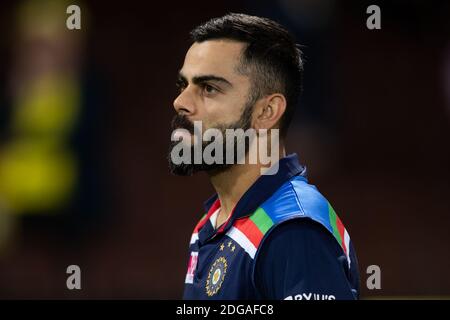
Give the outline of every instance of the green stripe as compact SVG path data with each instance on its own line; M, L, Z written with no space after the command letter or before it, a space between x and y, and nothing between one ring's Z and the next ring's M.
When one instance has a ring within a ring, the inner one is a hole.
M333 230L333 234L341 246L342 246L342 240L341 236L337 227L336 218L337 217L335 212L330 203L328 203L328 207L329 215L330 222Z
M255 225L256 225L263 235L270 229L273 225L274 224L272 220L267 214L264 209L260 207L250 216L250 220L252 220Z

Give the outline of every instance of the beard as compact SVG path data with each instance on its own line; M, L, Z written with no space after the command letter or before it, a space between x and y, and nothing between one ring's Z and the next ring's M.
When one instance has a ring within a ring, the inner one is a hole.
M172 150L179 142L175 141L171 141L168 155L169 169L172 174L182 176L189 176L195 173L203 171L210 173L218 173L226 170L238 161L237 145L243 141L238 141L238 137L234 137L232 143L234 150L234 159L233 164L225 163L217 163L207 164L202 159L201 163L194 163L194 144L192 144L190 153L191 157L189 163L175 164L172 160L171 154ZM245 131L251 127L251 119L254 101L249 101L245 106L240 119L236 122L225 124L219 124L213 127L219 130L224 138L222 154L226 155L226 147L228 143L226 140L226 130L230 129L234 130L241 129ZM172 130L181 129L186 129L192 135L194 135L194 124L184 115L176 114L172 121ZM245 152L244 156L247 155L251 141L248 139L244 138ZM213 141L201 141L203 151Z

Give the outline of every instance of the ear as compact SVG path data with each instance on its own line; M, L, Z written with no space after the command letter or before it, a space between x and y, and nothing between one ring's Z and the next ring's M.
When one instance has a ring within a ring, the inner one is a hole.
M279 124L280 120L286 109L287 103L283 94L275 93L263 98L255 105L254 116L254 122L253 124L255 129L264 129L279 128Z

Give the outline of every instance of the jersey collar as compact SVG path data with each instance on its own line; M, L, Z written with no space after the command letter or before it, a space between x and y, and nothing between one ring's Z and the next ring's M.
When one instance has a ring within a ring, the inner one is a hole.
M229 219L215 232L205 232L212 236L212 234L225 232L231 227L236 219L242 218L250 215L277 190L287 181L293 177L299 175L307 179L307 173L306 168L300 164L297 154L293 153L279 160L279 169L277 173L273 175L261 175L254 183L244 194L238 202L232 212ZM213 209L220 205L217 194L215 194L204 203L205 211L212 214Z

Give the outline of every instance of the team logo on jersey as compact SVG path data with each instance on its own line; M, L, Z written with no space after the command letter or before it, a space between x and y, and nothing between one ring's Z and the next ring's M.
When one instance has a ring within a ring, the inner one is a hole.
M226 275L228 264L226 258L222 256L215 260L215 261L212 265L209 271L207 280L206 281L206 291L207 295L211 297L211 296L215 295L219 291L224 280Z

